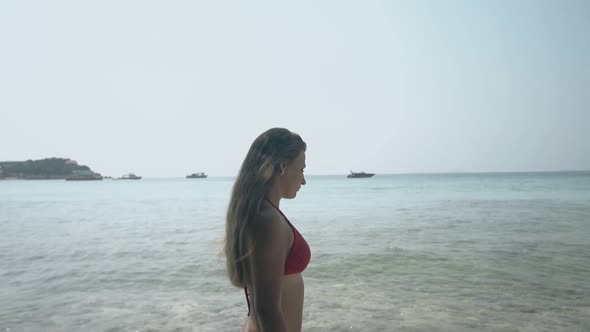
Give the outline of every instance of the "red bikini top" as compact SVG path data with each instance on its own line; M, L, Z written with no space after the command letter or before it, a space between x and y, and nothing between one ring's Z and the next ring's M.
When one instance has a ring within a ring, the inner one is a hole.
M292 229L294 237L293 243L286 261L284 268L284 275L294 274L303 272L306 268L309 262L311 257L311 253L309 245L303 237L298 231L290 222L287 217L283 214L281 210L269 201L266 201L275 208L284 218Z

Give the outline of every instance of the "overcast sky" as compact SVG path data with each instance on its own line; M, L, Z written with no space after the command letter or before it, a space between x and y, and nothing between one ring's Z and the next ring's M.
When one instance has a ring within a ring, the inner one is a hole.
M308 144L306 174L343 174L353 169L382 173L480 171L524 171L590 169L590 1L301 1L286 3L278 1L2 1L0 5L0 161L69 157L105 175L118 176L131 170L142 176L180 176L201 170L211 175L235 175L250 145L259 134L270 127L285 127L300 134Z

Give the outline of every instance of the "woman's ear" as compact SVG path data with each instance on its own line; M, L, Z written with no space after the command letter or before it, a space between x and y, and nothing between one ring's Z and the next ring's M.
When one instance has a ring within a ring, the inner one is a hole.
M282 175L286 172L287 168L287 164L285 162L281 162L280 165L280 175Z

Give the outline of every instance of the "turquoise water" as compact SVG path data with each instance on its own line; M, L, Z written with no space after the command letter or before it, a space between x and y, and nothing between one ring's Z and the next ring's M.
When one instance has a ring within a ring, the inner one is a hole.
M534 174L379 175L369 180L330 176L311 176L295 200L283 200L281 208L312 246L312 260L305 273L304 331L590 331L590 173L548 173ZM231 287L225 277L222 250L225 211L233 178L210 178L203 180L169 179L145 179L138 181L71 182L61 181L0 181L0 331L236 331L245 322L247 310L242 291Z

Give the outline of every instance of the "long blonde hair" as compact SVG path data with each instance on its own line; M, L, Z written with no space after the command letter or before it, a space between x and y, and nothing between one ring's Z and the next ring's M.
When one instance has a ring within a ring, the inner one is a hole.
M254 229L250 221L260 213L263 200L273 184L275 177L280 171L280 162L292 162L301 152L306 150L306 144L299 135L283 128L271 128L257 137L252 144L245 158L233 187L226 218L225 253L228 276L233 286L246 287L248 272L248 259L251 254L249 240Z

